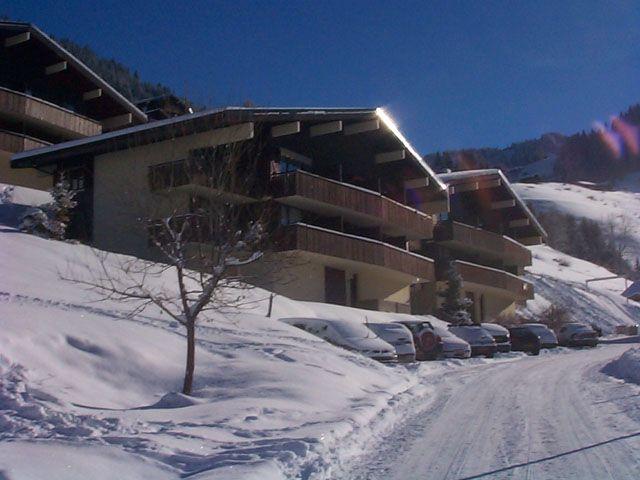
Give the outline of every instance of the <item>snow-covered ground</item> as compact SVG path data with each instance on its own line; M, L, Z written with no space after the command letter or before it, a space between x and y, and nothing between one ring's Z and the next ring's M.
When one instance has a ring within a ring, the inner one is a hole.
M526 203L532 205L536 211L553 210L580 218L584 217L605 224L612 221L620 226L626 227L630 235L629 258L633 260L640 255L640 193L636 192L640 183L631 180L620 185L621 189L617 191L600 191L572 184L558 183L547 183L531 184L521 183L513 185L514 189ZM635 189L631 188L635 184Z
M276 319L294 316L318 316L389 321L404 316L275 297L273 317L266 318L268 292L255 289L253 309L224 315L214 314L198 328L197 364L194 397L178 395L182 380L186 344L181 327L153 308L129 319L130 305L101 300L78 285L60 280L60 274L79 272L97 260L90 249L81 245L39 239L0 224L0 478L15 480L37 478L179 478L212 479L351 478L344 473L360 462L362 453L383 442L409 419L430 408L434 419L442 413L442 392L454 392L454 386L501 365L522 363L523 354L512 354L493 360L430 362L412 366L386 366L332 346ZM582 269L596 267L575 263L556 271L555 252L535 247L534 282L563 282L559 288L578 290ZM614 294L601 285L583 300L601 306L603 318L615 310ZM45 199L35 199L22 190L23 203L42 203ZM468 427L455 422L448 425L451 431ZM484 390L485 401L496 391ZM169 277L155 280L170 285Z
M370 453L338 477L359 480L396 480L430 479L447 480L496 479L561 479L566 480L637 479L640 471L640 414L637 401L639 391L636 385L615 380L600 372L602 365L622 354L630 345L613 344L585 350L559 349L516 362L488 365L452 372L446 376L433 376L435 395L427 405L416 405L415 409L384 443L372 446Z
M618 358L607 364L603 370L603 372L624 381L635 383L640 385L640 348L634 348L626 351Z
M632 325L640 322L640 304L626 299L620 294L625 290L627 283L623 278L594 282L587 286L586 281L590 279L616 276L612 272L589 262L566 255L545 245L531 247L533 259L532 266L528 267L525 278L534 285L535 297L521 312L534 318L552 304L566 308L570 313L574 321L596 325L602 328L604 332L612 333L616 325Z

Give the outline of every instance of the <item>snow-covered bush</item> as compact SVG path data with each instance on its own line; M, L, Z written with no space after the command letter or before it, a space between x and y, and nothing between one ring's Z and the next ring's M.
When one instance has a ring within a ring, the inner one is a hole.
M13 201L14 187L10 185L6 185L0 189L0 204L11 204Z
M62 175L50 191L53 201L49 203L31 209L21 217L20 225L20 229L25 232L48 238L52 238L60 240L65 238L72 210L76 207L75 192L70 189L69 184Z

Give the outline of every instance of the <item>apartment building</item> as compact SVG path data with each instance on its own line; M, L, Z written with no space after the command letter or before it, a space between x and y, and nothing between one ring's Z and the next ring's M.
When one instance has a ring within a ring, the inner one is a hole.
M175 117L14 155L12 167L59 171L82 169L85 192L76 218L85 230L83 237L102 249L153 258L148 229L139 219L148 217L149 205L158 206L189 191L210 198L212 192L194 176L180 174L203 149L232 144L253 145L259 189L241 196L230 192L226 200L240 203L269 202L277 205L278 221L272 226L275 243L270 255L287 254L302 260L288 268L295 281L267 286L272 290L295 299L350 305L363 308L410 313L434 313L438 307L438 292L444 284L443 272L452 260L463 278L466 295L474 301L474 319L486 320L532 297L533 287L519 277L531 262L530 252L519 242L534 243L542 241L545 233L499 171L463 172L436 176L383 109L318 109L228 108Z
M120 128L147 122L147 116L80 61L34 25L26 23L1 21L0 26L0 182L42 189L52 188L52 170L43 169L15 170L10 169L10 155L75 139L97 135Z

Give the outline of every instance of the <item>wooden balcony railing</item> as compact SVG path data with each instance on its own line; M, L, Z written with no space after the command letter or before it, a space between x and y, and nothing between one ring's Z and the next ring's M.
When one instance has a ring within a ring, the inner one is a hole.
M23 93L0 87L0 117L9 118L13 120L32 124L43 130L50 129L55 135L68 137L69 139L95 135L102 133L102 127L99 122L41 99L36 98Z
M466 250L498 260L503 264L509 266L531 266L532 258L530 250L518 242L508 237L461 223L448 221L439 223L434 229L434 241L462 250Z
M357 224L359 219L366 226L380 226L392 236L405 236L411 239L431 238L434 226L433 217L417 210L390 199L376 192L302 171L298 171L289 173L276 175L271 180L271 193L282 202L297 206L294 198L298 197L304 199L300 209L313 211L314 208L323 213L330 211L343 216Z
M433 280L435 276L434 260L406 251L382 242L362 237L355 236L304 224L295 224L283 228L277 236L276 247L277 251L287 251L298 250L381 267L404 273L423 280Z
M16 153L42 147L49 145L50 143L14 132L4 130L0 130L0 150L12 153Z
M501 290L507 295L519 300L526 300L533 299L534 295L534 290L532 285L528 282L517 276L501 270L461 261L454 261L456 271L462 276L463 284L467 282ZM439 265L436 274L438 280L446 280L445 269L446 265Z

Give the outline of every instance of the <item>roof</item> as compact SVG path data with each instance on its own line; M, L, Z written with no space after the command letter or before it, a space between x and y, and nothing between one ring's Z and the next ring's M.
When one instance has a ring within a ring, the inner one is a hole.
M144 113L109 84L100 77L80 60L41 30L33 24L29 23L5 21L0 21L0 30L12 30L17 33L28 32L34 37L48 48L53 51L72 68L95 85L132 115L137 122L147 122L147 117Z
M626 288L622 295L623 296L630 299L635 299L640 298L640 281L635 281L627 288Z
M402 134L393 120L382 108L281 108L227 107L178 116L118 130L99 135L79 139L16 154L12 158L11 163L14 168L34 167L47 164L59 159L86 154L98 155L110 151L122 150L130 147L132 143L126 140L134 135L138 136L136 145L147 144L245 122L268 122L272 123L298 121L323 122L335 120L344 120L361 121L378 119L404 148L409 152L418 166L432 179L439 190L446 190L446 186L425 162L422 157Z
M481 169L479 170L471 170L451 172L437 175L440 180L449 186L483 180L489 180L493 178L499 178L509 195L515 200L516 204L522 211L545 240L547 237L547 233L538 220L525 203L512 187L508 179L500 169Z

